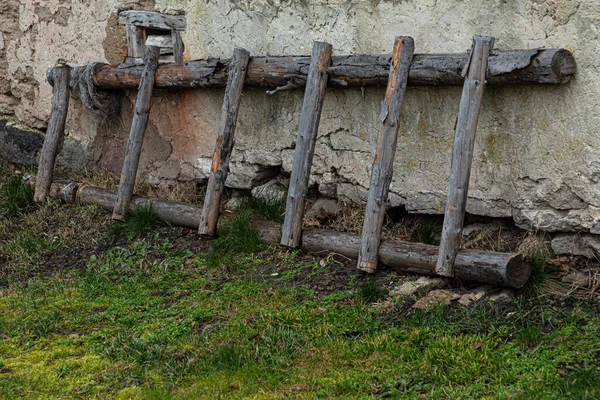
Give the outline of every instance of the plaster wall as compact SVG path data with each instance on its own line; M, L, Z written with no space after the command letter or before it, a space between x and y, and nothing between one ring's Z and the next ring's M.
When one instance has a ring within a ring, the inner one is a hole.
M0 44L0 112L13 114L25 125L43 129L49 117L51 88L45 81L46 70L60 58L75 66L92 61L121 62L126 53L124 29L116 23L118 10L134 8L186 14L188 28L182 36L186 47L184 58L229 57L235 46L242 46L255 55L288 55L309 54L314 40L330 41L336 54L390 52L396 34L413 36L418 53L461 52L468 50L473 33L496 36L496 48L565 47L572 51L578 64L577 76L566 86L487 87L476 143L467 211L473 214L513 218L518 225L531 230L600 232L600 2L595 0L347 0L165 0L128 2L115 0L67 1L4 0ZM452 141L461 88L409 88L403 112L389 203L422 213L442 213L446 196ZM152 184L169 184L179 180L204 179L208 171L224 91L215 89L172 92L156 91L139 172ZM311 179L322 194L354 202L364 202L378 129L377 122L383 88L328 89L325 101ZM227 185L236 188L249 188L274 172L289 173L302 102L302 90L267 95L262 89L246 88L242 101L231 173ZM102 122L85 110L77 101L72 101L68 129L71 138L93 149L94 161L104 168L119 172L136 92L128 92L120 116Z

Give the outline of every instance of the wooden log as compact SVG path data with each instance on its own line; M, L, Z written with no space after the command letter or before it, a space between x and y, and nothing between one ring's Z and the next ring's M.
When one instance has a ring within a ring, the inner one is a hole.
M486 283L516 288L522 287L527 281L531 273L531 266L524 262L521 254L491 252L470 250L460 250L457 256L455 267L456 277L462 280ZM435 266L438 254L438 247L430 245L394 240L382 240L379 250L379 259L381 264L406 272L418 274L435 275ZM358 257L360 246L360 236L354 233L338 232L316 229L310 229L303 232L302 249L308 253L336 253L354 259ZM201 208L193 205L148 198L134 195L132 203L141 208L150 202L160 219L173 225L194 229L198 226ZM70 188L79 188L76 192L77 203L84 205L98 205L108 211L112 210L116 197L115 191L97 187L82 185L75 182L56 182L51 185L56 189L49 191L52 198L66 198L68 203L75 203L75 196L64 197L64 191ZM281 233L281 224L264 221L255 221L254 225L265 243L273 245L278 244Z
M152 94L154 85L154 76L158 63L158 59L160 52L160 48L153 46L148 46L144 55L145 67L144 74L140 82L129 138L126 148L126 152L122 170L117 198L114 207L112 218L118 220L124 220L132 198L142 145L151 105Z
M521 254L468 250L460 250L456 258L455 267L455 277L462 280L486 283L514 288L520 288L527 282L531 273L531 266L524 261ZM395 268L403 272L428 275L436 275L436 261L438 257L438 247L430 245L389 239L382 240L379 249L379 262L385 266ZM302 250L308 253L323 254L336 253L354 259L358 257L361 244L361 237L354 233L330 231L319 229L306 229L302 235ZM256 221L254 225L266 244L275 244L279 233L280 225L275 223L263 221Z
M369 189L362 234L360 254L359 253L357 268L368 273L374 272L377 266L378 252L388 193L393 174L393 164L396 148L400 116L407 84L407 79L414 52L414 40L410 37L397 37L395 41L385 99L382 103L380 121L381 126L372 169Z
M63 142L64 138L64 131L68 110L70 94L69 92L70 68L68 65L59 65L54 67L51 74L54 84L50 117L41 152L38 164L38 169L34 197L35 202L42 202L46 199L52 180L56 157Z
M140 196L133 196L131 203L139 208L151 203L153 209L161 220L170 224L196 230L198 226L201 209L194 205L177 202L166 201L158 199L152 199ZM81 186L77 194L77 199L80 204L85 205L96 204L107 210L112 211L117 197L115 191L92 186Z
M308 75L299 127L297 135L285 213L281 241L282 245L295 248L300 245L305 203L315 144L317 137L322 107L327 81L327 69L330 63L332 48L330 44L323 42L314 42L313 49Z
M486 84L485 78L488 61L488 56L494 44L494 38L483 36L474 36L469 60L463 73L466 77L461 98L458 117L456 122L447 200L439 254L436 267L437 274L444 276L454 276L454 262L460 247L467 199L473 152L478 120Z
M186 27L186 18L182 15L167 15L156 12L147 11L127 10L119 13L119 24L136 26L140 27L170 31L171 30L184 31Z
M144 28L132 25L126 25L126 36L128 49L128 53L127 62L132 63L140 62L142 60L145 53L147 36L146 31Z
M572 53L565 49L532 49L520 50L494 51L490 56L486 79L490 85L538 84L566 84L576 72L576 64ZM390 53L377 55L358 55L334 56L328 71L328 87L338 87L387 86L391 57ZM229 60L209 59L185 62L180 64L160 65L156 75L156 86L162 88L226 87ZM305 85L310 58L305 56L295 57L255 57L250 60L245 84L249 86L268 87L283 87L294 81L300 86ZM408 86L462 86L465 80L461 73L467 61L467 53L461 54L416 54L411 65ZM102 88L137 88L144 66L133 66L125 67L101 65L95 75L96 84Z
M175 30L173 30L172 32L171 30L173 49L174 61L177 63L182 63L183 60L184 46L181 36L180 32Z
M249 57L249 52L241 48L235 48L232 60L232 72L228 76L228 82L223 103L220 125L212 160L211 170L206 191L205 199L198 229L200 234L213 236L216 231L221 201L229 169L229 164L234 142L234 135L237 124L237 118Z

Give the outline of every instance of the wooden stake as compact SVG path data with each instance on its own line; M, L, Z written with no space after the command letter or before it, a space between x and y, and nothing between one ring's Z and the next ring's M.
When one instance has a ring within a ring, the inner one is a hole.
M381 107L380 124L380 132L372 168L369 191L362 234L361 245L357 268L368 273L374 272L377 266L378 252L388 193L393 174L393 163L395 155L400 116L408 79L408 75L414 52L414 40L410 37L396 37L394 45L386 95Z
M199 227L199 234L214 235L216 231L221 201L225 183L229 170L229 162L234 143L233 139L237 123L237 117L249 59L249 52L241 48L236 48L231 61L230 70L222 108L220 126L216 141L216 146L213 155L212 164L201 217Z
M114 207L112 218L118 220L124 220L132 198L142 145L150 110L155 77L155 72L158 65L158 58L160 54L160 48L153 46L147 46L144 58L145 65L144 72L140 81L130 133L129 139L126 148L126 152L116 201Z
M297 136L287 200L281 241L282 245L295 248L300 245L305 202L315 145L328 76L327 71L331 58L332 46L324 42L314 42L312 56L308 73L300 123Z
M456 256L460 248L464 218L466 207L474 144L479 114L481 109L486 81L486 72L489 54L494 44L494 38L485 36L474 36L473 43L468 62L463 71L465 79L455 131L449 182L449 187L439 254L436 266L436 273L443 276L454 276L454 265Z
M35 202L43 202L46 198L52 182L54 168L56 157L64 139L64 130L68 111L70 92L69 94L70 67L67 65L57 65L52 69L51 78L53 82L53 94L50 118L38 164L38 169L34 197Z
M183 57L184 47L180 32L175 30L171 31L173 47L174 60L176 63L180 63L183 61Z

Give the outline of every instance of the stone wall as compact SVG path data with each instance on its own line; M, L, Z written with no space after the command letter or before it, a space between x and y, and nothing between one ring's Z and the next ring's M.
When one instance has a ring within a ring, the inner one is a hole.
M78 0L59 1L5 0L2 4L2 39L0 43L0 112L14 114L22 124L43 129L49 115L51 88L44 80L46 71L59 57L76 66L91 61L121 62L126 52L123 27L117 25L117 11L132 8L187 14L188 28L182 36L186 47L184 58L229 57L235 45L244 47L256 55L309 55L314 39L332 42L335 54L390 52L395 34L413 35L418 53L462 52L469 48L473 33L496 36L496 48L566 47L574 53L579 71L571 83L563 86L488 87L476 139L468 209L473 214L513 218L519 226L532 230L600 232L600 14L600 2L593 0L492 0L488 1L426 0L158 0L154 1ZM441 213L444 207L454 127L461 88L409 88L404 108L389 203L416 213ZM223 94L222 89L156 92L141 162L140 172L152 185L207 177ZM325 101L311 180L322 194L354 202L365 200L377 131L377 120L384 89L328 89ZM243 95L229 187L248 188L274 174L289 173L302 101L302 90L267 95L263 90L248 88ZM94 162L114 172L119 171L136 93L127 92L121 114L105 122L85 111L77 101L72 101L67 129L72 139L91 149Z

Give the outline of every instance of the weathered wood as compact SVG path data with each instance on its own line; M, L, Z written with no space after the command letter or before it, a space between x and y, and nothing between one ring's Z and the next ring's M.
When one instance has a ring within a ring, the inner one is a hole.
M145 11L127 10L119 13L119 24L130 25L147 28L155 29L184 31L186 28L186 20L185 16L167 15L155 12Z
M567 83L577 70L573 54L565 49L533 49L522 50L495 51L490 55L487 76L488 85L537 84L560 84ZM359 55L333 56L331 65L328 69L328 87L339 87L386 86L389 73L391 54L381 54L379 55ZM209 59L160 66L156 75L156 87L165 88L226 87L229 60ZM249 86L270 87L283 87L294 81L298 87L305 85L310 58L305 56L295 57L255 57L250 60L245 84ZM464 82L464 78L461 74L469 55L465 54L416 54L411 65L408 86L461 86ZM131 66L124 68L118 66L102 65L94 76L98 86L104 88L137 88L143 70L143 66Z
M53 68L52 73L52 79L54 83L50 118L38 164L38 169L34 197L35 202L41 202L45 200L52 182L55 160L64 139L64 131L68 110L70 94L69 92L70 68L68 65L58 65Z
M141 61L144 55L146 47L146 43L147 37L146 30L143 28L131 25L126 25L126 36L128 48L128 55L127 62L133 63Z
M362 233L361 246L357 267L360 270L371 273L375 271L377 265L378 253L383 222L385 215L385 207L393 174L393 164L396 148L400 116L407 84L407 79L414 52L414 40L410 37L397 37L394 44L387 88L385 98L381 106L380 124L381 124L372 170Z
M184 45L181 36L180 32L174 30L170 33L172 34L172 38L173 50L174 60L176 63L180 63L183 61Z
M522 287L530 277L532 267L524 261L521 254L492 252L471 250L460 250L456 258L455 267L455 277L462 280L479 282L515 288ZM438 247L430 245L389 239L382 240L379 249L379 262L384 266L396 268L400 271L418 274L431 275L436 275L435 267L438 256ZM358 257L361 244L361 237L354 233L330 231L318 229L306 229L302 235L302 250L308 253L322 254L333 252L354 259ZM280 225L275 223L257 220L254 224L266 244L275 244L279 233Z
M228 76L228 82L223 103L220 125L212 160L211 170L206 191L205 199L198 230L200 234L214 235L216 231L221 201L226 179L229 171L230 158L234 143L234 135L237 124L237 118L249 57L249 52L241 48L236 48L233 55L231 72Z
M305 203L315 144L317 137L322 107L327 81L327 71L331 58L332 46L324 42L314 42L312 56L308 74L301 116L297 137L287 198L285 215L282 233L281 244L290 247L298 247L300 244Z
M140 82L129 138L126 148L126 152L122 170L117 198L114 207L112 218L118 220L123 220L125 217L130 204L133 193L135 182L142 146L144 133L146 129L151 103L154 84L154 76L158 63L158 59L160 51L159 47L148 46L144 56L145 68L143 76Z
M516 288L522 287L527 281L531 273L531 266L524 262L521 254L491 252L468 250L461 250L456 257L456 277L462 280L480 282ZM435 275L435 266L438 254L438 248L434 246L397 240L382 240L379 250L379 259L381 264L405 272L430 275ZM302 248L305 252L318 254L333 252L356 260L360 247L360 236L354 233L338 232L316 229L308 229L303 232ZM116 197L115 191L97 187L82 185L76 182L53 182L50 196L54 198L67 198L67 203L77 202L83 205L98 205L108 211L112 210ZM201 208L190 204L180 203L134 196L132 203L141 208L150 202L160 219L173 225L194 229L198 226ZM271 245L278 244L281 232L281 224L264 221L255 221L254 225L264 242ZM71 195L64 197L64 191L70 188L80 188L76 191L77 197Z
M494 44L494 38L483 36L474 36L469 60L463 73L465 78L455 130L447 200L439 254L436 267L437 274L444 276L453 276L455 259L460 247L467 199L473 152L478 120L486 84L485 79L489 53Z

